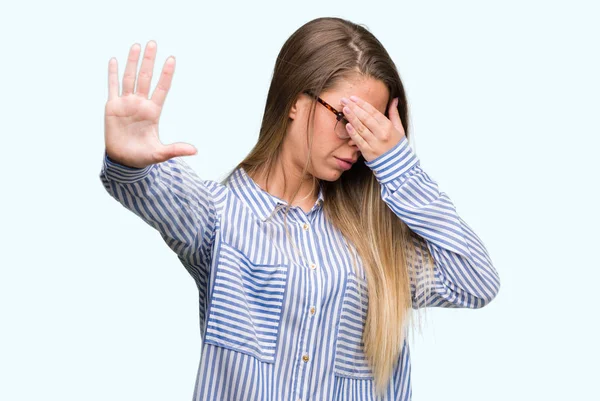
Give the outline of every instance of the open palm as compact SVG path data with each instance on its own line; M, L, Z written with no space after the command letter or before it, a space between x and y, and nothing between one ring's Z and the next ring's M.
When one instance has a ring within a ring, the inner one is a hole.
M150 99L148 95L156 54L156 45L155 41L149 41L146 47L137 82L137 88L135 94L136 74L141 48L138 44L134 44L130 50L123 78L122 94L119 96L119 85L117 60L113 57L109 62L109 96L105 109L105 146L108 157L121 164L132 167L141 168L179 156L193 155L197 153L196 148L190 144L181 142L165 145L160 142L158 134L158 125L164 102L171 85L175 67L175 57L169 57L164 64L158 83Z

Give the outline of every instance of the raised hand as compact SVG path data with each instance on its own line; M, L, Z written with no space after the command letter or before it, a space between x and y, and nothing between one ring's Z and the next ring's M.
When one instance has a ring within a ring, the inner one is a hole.
M349 99L343 97L341 100L344 115L349 122L346 126L346 130L357 145L365 160L368 162L373 160L385 153L398 144L401 139L406 136L398 110L398 98L394 98L390 103L388 113L389 119L376 108L366 101L357 96L352 95Z
M108 157L120 164L132 167L141 168L179 156L195 155L197 151L193 145L181 142L165 145L160 142L158 134L158 125L164 102L171 85L175 67L175 57L169 57L164 64L158 83L150 99L148 95L156 54L157 42L149 41L146 47L137 82L137 87L135 93L136 74L141 48L137 43L131 46L123 78L122 95L119 95L118 67L116 58L110 58L108 79L109 83L109 97L105 107L105 146Z

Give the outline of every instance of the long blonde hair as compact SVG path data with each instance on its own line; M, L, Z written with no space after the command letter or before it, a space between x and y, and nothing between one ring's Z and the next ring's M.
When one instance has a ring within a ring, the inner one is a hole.
M372 369L376 391L381 395L388 384L399 357L412 314L411 284L416 284L416 269L409 268L419 263L428 267L419 273L419 280L432 280L433 259L427 248L419 238L381 199L381 187L362 157L335 182L321 181L313 177L315 192L321 186L324 192L323 213L355 248L362 262L368 285L368 309L363 336L365 356ZM288 114L298 96L307 90L317 94L335 87L341 79L358 75L381 80L388 88L390 95L388 103L395 97L399 97L398 110L408 140L408 107L404 89L395 65L381 43L364 27L340 18L324 17L309 21L294 32L284 44L277 58L267 98L258 140L250 153L232 171L242 166L251 177L264 172L267 178L276 166L289 123ZM309 164L314 112L317 102L313 99L309 120L309 152L302 176L306 175ZM299 186L291 199L299 194ZM291 201L285 210L287 216ZM231 172L222 182L228 181Z

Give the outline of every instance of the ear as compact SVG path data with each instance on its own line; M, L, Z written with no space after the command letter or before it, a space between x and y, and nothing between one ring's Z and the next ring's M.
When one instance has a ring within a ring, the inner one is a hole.
M303 94L298 94L295 98L295 99L290 109L289 114L289 118L293 120L297 118L299 113L301 113L301 109L303 108L305 104L305 99L308 97L301 95Z

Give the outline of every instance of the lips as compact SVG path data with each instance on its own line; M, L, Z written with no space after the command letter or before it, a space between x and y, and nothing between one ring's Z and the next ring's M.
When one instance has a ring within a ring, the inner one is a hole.
M348 163L353 164L357 161L356 159L348 158L342 158L336 157L337 159L345 161Z

